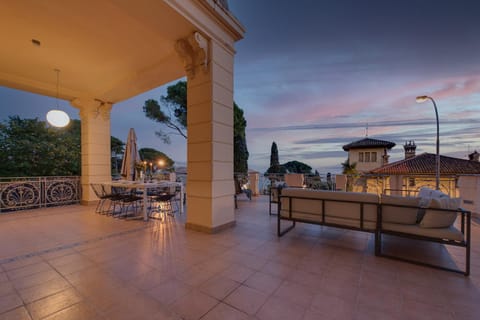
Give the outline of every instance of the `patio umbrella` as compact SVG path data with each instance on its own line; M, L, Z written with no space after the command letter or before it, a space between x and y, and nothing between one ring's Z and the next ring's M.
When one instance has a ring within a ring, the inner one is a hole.
M134 181L136 177L135 176L135 164L141 160L137 149L136 136L134 129L130 128L125 148L123 159L122 161L121 174L126 180Z

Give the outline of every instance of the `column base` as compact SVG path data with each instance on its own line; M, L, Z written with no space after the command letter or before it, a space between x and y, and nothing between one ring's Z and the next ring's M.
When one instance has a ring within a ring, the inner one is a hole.
M212 234L218 233L226 229L228 229L234 227L236 223L236 221L232 221L215 227L211 227L200 225L195 224L187 222L185 225L186 230L187 229L205 233Z
M81 200L80 203L81 205L86 206L90 206L97 205L97 204L99 200Z

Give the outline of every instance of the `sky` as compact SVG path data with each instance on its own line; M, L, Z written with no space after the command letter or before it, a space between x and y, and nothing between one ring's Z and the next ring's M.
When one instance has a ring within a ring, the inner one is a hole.
M277 143L281 163L294 160L303 161L321 173L341 171L341 164L348 156L341 146L366 137L391 141L397 144L391 151L390 162L403 159L403 143L414 139L418 153L435 151L436 122L433 104L429 101L419 105L414 101L417 95L428 95L434 98L438 107L440 126L440 154L463 158L475 150L480 150L480 68L480 2L476 0L362 0L229 0L229 8L246 29L245 37L236 44L234 87L234 100L244 110L247 123L247 145L250 153L249 167L263 173L269 166L271 143ZM115 105L112 110L112 135L125 141L130 127L136 128L139 147L151 147L166 153L180 166L186 163L186 145L183 138L174 138L171 145L166 145L155 135L158 125L145 117L142 107L146 99L159 99L166 91L166 85ZM21 117L43 119L56 100L51 98L0 87L0 121L15 113ZM73 117L79 119L78 111L61 100L61 107Z

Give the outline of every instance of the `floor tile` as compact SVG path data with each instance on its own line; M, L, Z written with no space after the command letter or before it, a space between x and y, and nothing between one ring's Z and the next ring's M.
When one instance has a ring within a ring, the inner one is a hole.
M222 276L223 276L230 279L235 281L241 283L248 279L255 271L255 270L245 266L239 265L232 265L223 272L222 271Z
M175 279L171 279L147 291L150 296L162 303L166 305L169 305L173 303L178 299L190 292L193 288L193 287L179 280Z
M327 316L333 319L351 319L354 315L355 308L355 304L353 304L349 301L345 300L340 297L337 297L327 293L316 293L312 299L312 302L309 309L314 313Z
M19 278L25 277L31 275L42 272L51 271L55 270L47 263L42 261L37 263L31 264L17 268L6 271L8 278L12 280Z
M270 297L266 302L260 309L257 313L256 317L261 320L300 320L304 317L305 309L300 306L282 298L276 297Z
M19 295L15 293L14 293L0 297L0 314L7 312L17 308L23 305L23 302Z
M93 320L101 320L106 318L97 312L96 313L95 309L84 302L81 302L61 310L43 319L46 320L66 320L64 319L73 320L86 320L84 319Z
M222 276L218 274L218 276L213 277L199 287L199 290L207 294L216 299L221 301L240 285L240 283Z
M243 285L234 290L224 301L224 302L237 309L250 315L254 315L260 308L264 304L268 297L268 295L255 289Z
M64 279L62 278L56 278L46 282L39 285L18 290L19 294L22 298L24 302L28 304L32 302L46 297L59 292L62 291L72 286Z
M315 290L309 287L293 282L288 281L284 281L280 286L274 293L274 296L290 302L302 307L307 308L309 307L313 298L315 294Z
M276 276L265 273L259 271L253 274L245 281L244 285L262 292L269 295L271 294L282 284L283 280Z
M61 310L72 306L82 300L82 298L78 292L73 289L68 289L63 291L44 298L31 303L26 305L29 312L34 320L44 318L57 312Z
M213 298L208 295L197 290L192 290L187 294L177 299L172 306L173 310L187 320L196 320L201 318L210 311L212 308L220 302L218 300Z
M7 312L3 313L0 314L0 320L30 320L32 319L29 314L27 310L24 306L22 306Z
M228 305L223 303L219 303L212 309L203 317L200 319L205 320L227 320L225 319L232 320L246 320L248 319L248 315Z
M1 297L9 295L16 293L15 287L13 285L10 281L8 281L0 283L0 300L1 298Z
M56 271L52 270L48 270L36 273L24 277L13 279L11 282L17 290L21 290L27 288L40 285L55 279L59 279L62 277Z

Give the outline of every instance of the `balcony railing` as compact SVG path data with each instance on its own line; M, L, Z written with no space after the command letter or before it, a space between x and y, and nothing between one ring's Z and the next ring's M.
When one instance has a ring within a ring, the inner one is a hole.
M51 176L47 177L18 177L0 178L0 213L20 210L79 203L81 198L81 192L80 177L76 176Z

